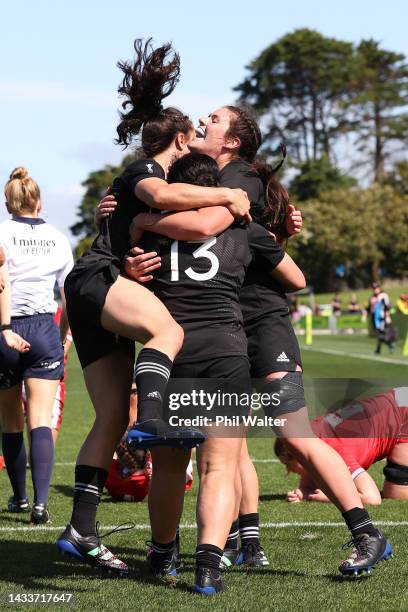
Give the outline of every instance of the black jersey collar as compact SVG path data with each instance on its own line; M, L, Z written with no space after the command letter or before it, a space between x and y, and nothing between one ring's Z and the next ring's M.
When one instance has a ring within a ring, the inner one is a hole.
M37 217L37 218L18 216L14 216L13 214L12 219L12 220L21 223L29 224L30 225L38 225L46 223L43 219Z

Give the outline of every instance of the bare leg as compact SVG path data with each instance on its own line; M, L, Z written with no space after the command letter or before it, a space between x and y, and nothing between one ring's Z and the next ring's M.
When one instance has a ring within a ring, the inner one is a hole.
M95 410L95 420L92 428L82 446L77 459L77 464L98 467L109 470L113 455L117 445L127 428L129 415L129 397L133 375L133 361L130 356L119 350L115 351L91 364L84 369L84 376L88 392Z
M200 486L197 503L198 544L211 544L223 549L232 523L234 519L236 493L235 488L235 477L238 465L242 441L242 437L226 438L209 437L197 450L197 455L200 480Z
M145 348L153 348L167 354L172 361L181 347L184 335L182 329L171 316L164 304L147 289L135 282L119 276L117 280L109 289L101 317L101 324L107 330L125 337L142 342Z
M244 438L242 445L239 463L239 469L242 491L241 504L240 502L239 514L242 515L254 513L258 513L259 493L259 485L257 473L248 451L247 440Z
M186 470L191 454L188 450L156 447L151 450L153 463L153 472L148 497L150 520L153 539L157 542L166 544L174 541L183 510Z

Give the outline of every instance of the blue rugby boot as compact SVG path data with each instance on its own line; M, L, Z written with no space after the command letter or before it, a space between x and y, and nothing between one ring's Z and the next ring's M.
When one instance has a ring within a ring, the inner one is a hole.
M129 570L128 565L119 559L101 543L101 537L99 533L99 524L97 523L95 535L87 536L82 536L76 531L72 525L68 524L66 528L57 541L57 547L60 553L78 561L82 561L105 572L121 578L128 576ZM103 535L107 536L114 532L132 528L133 527L119 527Z
M370 574L376 565L380 562L389 559L392 555L393 549L391 543L387 540L382 532L378 531L376 536L372 536L367 534L362 534L353 539L345 544L344 547L352 547L352 550L348 558L341 563L339 567L340 572L345 576L358 577L365 573Z
M205 595L214 595L218 593L226 591L226 586L222 580L220 572L212 568L202 567L197 571L193 591L198 594Z

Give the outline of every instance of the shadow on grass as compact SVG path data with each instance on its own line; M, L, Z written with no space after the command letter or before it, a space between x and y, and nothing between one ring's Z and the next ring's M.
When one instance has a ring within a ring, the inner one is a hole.
M72 498L74 493L74 490L72 486L57 484L51 484L49 488L55 491L55 492L70 498Z
M286 494L264 494L259 496L259 501L264 501L262 502L268 501L285 500L286 498Z
M51 543L15 540L11 539L1 539L0 574L2 582L8 582L17 585L27 592L42 592L47 589L53 592L67 592L67 585L65 580L87 580L86 587L82 588L79 584L75 584L75 592L80 593L100 590L99 579L118 581L118 578L81 562L59 554L55 544ZM134 580L142 584L149 584L158 586L162 584L165 589L170 587L151 574L150 567L145 558L146 549L113 546L115 554L129 565L129 579ZM184 570L193 569L193 564L189 555L183 555L182 561ZM191 592L191 587L183 581L178 581L176 589ZM89 580L95 581L93 587ZM63 580L62 585L57 581ZM185 557L187 563L183 562Z

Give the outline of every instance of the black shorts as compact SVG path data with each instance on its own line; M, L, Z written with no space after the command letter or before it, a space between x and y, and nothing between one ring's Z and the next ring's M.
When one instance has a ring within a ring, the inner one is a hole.
M82 369L101 358L111 353L117 348L129 354L134 362L135 356L135 342L117 335L104 329L100 323L101 315L109 289L116 280L110 266L105 265L98 270L88 270L79 266L74 268L65 281L65 294L67 306L67 314L73 338Z
M288 372L296 371L298 365L302 367L301 355L299 346L288 312L283 311L270 314L245 324L245 330L248 341L248 353L251 369L251 376L254 378L261 378L271 373L283 371Z
M167 392L166 404L168 408L168 415L174 414L176 403L174 394L180 395L184 393L189 396L196 390L196 402L193 398L190 403L186 400L185 405L180 407L178 414L190 417L199 416L208 417L210 420L217 416L239 417L247 415L250 411L251 383L248 358L244 355L216 356L199 362L175 364L172 370ZM208 395L199 395L200 391L206 394L211 394L214 402L208 400Z
M11 322L13 331L30 343L30 350L24 354L8 347L2 335L0 335L0 389L8 389L20 383L25 379L30 378L53 380L62 380L64 373L64 352L60 336L59 328L53 318L53 314L40 314L24 317L13 317Z

